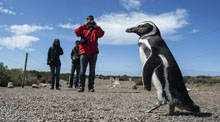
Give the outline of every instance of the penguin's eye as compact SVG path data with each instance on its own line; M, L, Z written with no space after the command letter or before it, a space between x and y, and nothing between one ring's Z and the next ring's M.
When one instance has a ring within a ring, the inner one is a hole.
M146 25L138 25L138 27L144 27Z

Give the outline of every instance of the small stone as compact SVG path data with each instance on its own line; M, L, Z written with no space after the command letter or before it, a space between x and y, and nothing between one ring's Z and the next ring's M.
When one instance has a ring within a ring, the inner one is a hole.
M32 84L32 88L38 88L40 87L36 84Z
M138 86L134 85L130 88L133 89L137 89L137 87Z
M14 88L13 83L12 82L8 82L8 88Z
M129 89L137 89L137 86L135 84L131 86L130 85Z
M40 83L40 87L47 87L47 85L48 84Z
M187 89L188 92L192 90L188 88Z

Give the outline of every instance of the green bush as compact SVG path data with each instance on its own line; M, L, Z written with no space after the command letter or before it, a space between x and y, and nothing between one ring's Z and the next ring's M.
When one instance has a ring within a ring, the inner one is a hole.
M60 74L60 79L62 79L66 81L69 81L70 73L62 74L64 73ZM76 77L76 76L75 75L75 77Z
M11 79L11 77L9 75L9 69L8 71L7 66L4 66L3 63L0 63L0 86L7 87L8 82L12 82Z
M119 76L119 80L122 81L129 81L129 76L125 75L121 75L123 76Z
M134 80L135 84L138 85L143 85L142 78L138 78Z
M9 74L8 74L10 77L11 81L12 81L14 86L21 86L22 76L22 69L11 69L10 71L9 69Z
M50 80L51 75L50 77L50 72L41 72L33 70L29 70L31 71L27 71L26 81L28 86L28 84L39 83L50 83L51 81L50 82L51 78Z
M22 69L11 69L9 70L6 65L5 67L2 62L1 64L0 62L0 86L5 87L7 87L8 82L12 82L14 86L21 86L22 79L23 73ZM29 86L33 84L34 83L38 83L39 79L41 79L42 78L41 73L40 73L37 71L27 71L26 76L25 82L24 84L25 86Z
M7 87L8 82L12 82L14 86L20 86L21 84L21 79L22 73L21 69L13 69L9 70L6 65L5 67L2 62L1 64L0 62L0 86L5 87Z

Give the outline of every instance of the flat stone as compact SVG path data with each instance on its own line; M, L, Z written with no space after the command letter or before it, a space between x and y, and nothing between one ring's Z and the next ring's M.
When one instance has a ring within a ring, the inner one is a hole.
M32 88L38 88L40 87L36 84L32 84Z
M14 88L13 83L12 82L8 82L8 88Z

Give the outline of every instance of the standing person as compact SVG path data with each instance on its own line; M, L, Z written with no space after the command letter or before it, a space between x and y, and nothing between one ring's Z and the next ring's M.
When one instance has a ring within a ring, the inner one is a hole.
M80 58L79 47L79 43L80 43L77 39L75 42L75 46L72 50L71 53L72 65L71 70L70 83L69 88L72 88L73 85L74 73L76 69L76 77L74 83L75 84L75 88L78 88L79 75L80 69Z
M51 73L51 89L54 89L55 81L55 77L56 79L56 89L59 90L60 90L59 86L60 74L61 63L60 59L60 55L63 55L63 50L60 45L60 41L59 39L55 39L53 44L54 45L50 47L48 51L48 56L47 63L50 67Z
M90 15L90 16L87 17L86 22L86 23L75 30L76 35L79 37L81 37L80 46L79 44L80 58L80 74L79 87L78 92L84 92L85 82L85 75L87 66L89 63L89 81L88 86L89 92L93 92L95 91L94 89L95 71L96 62L97 58L97 54L99 53L98 46L98 38L100 38L104 35L104 31L102 30L100 26L98 26L94 20L94 17Z

